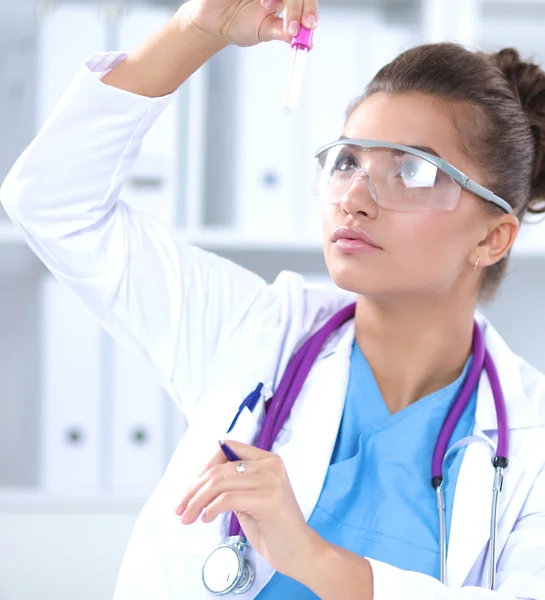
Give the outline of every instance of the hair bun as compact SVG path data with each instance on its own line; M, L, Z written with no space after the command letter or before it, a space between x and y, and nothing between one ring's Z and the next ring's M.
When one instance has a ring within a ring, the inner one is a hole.
M545 72L536 64L522 60L518 51L512 48L505 48L494 54L489 55L490 60L499 68L510 85L520 103L528 116L536 146L536 152L531 194L532 198L528 207L528 213L545 213Z

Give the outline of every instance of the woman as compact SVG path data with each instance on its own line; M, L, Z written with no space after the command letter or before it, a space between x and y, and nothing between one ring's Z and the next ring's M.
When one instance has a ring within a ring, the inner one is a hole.
M489 567L489 523L498 425L489 378L482 374L448 442L452 450L443 465L448 555L445 583L440 582L439 521L431 478L432 456L442 423L478 360L473 348L474 315L479 297L490 297L499 284L523 214L540 211L545 184L545 74L510 50L488 56L448 44L426 46L409 51L379 72L364 96L350 109L343 138L319 153L316 188L323 201L324 250L329 271L338 289L310 289L298 274L282 273L272 285L226 260L175 241L155 223L117 198L144 136L174 90L213 55L229 44L247 46L272 39L288 42L301 24L315 28L318 15L314 0L286 0L284 21L276 16L281 3L252 0L193 0L183 5L172 21L132 55L99 55L89 60L40 134L14 167L2 189L3 204L31 247L58 278L74 289L118 342L132 344L155 365L163 383L190 424L162 480L137 521L119 577L115 600L210 598L201 573L207 557L228 535L230 512L234 510L250 545L246 557L255 568L255 582L240 598L320 598L328 600L545 598L545 379L511 352L490 325L478 315L479 328L498 371L508 410L510 453L499 503L495 592L486 590ZM268 404L269 414L288 363L304 342L342 309L347 313L320 344L310 372L286 421L281 423L271 451L254 447ZM242 461L228 462L216 441L225 438ZM242 409L233 429L230 425L247 395L256 405ZM450 164L465 174L454 176Z

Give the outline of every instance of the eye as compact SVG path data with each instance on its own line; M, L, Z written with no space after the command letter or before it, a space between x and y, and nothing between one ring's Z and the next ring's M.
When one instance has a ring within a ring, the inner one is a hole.
M399 174L402 179L407 179L411 180L417 178L419 174L420 169L420 165L410 161L406 160L400 165Z
M414 157L407 157L398 165L397 178L403 181L405 187L434 187L438 170L436 166L424 160L414 159Z
M359 165L354 157L347 152L343 152L337 157L334 164L332 168L332 172L336 171L345 172L349 172L354 169L357 169Z

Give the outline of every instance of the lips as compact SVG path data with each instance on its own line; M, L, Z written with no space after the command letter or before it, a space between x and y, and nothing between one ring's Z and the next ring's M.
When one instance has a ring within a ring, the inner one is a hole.
M332 238L332 242L337 242L340 240L358 240L363 242L369 246L379 249L381 249L379 245L374 242L363 230L357 228L347 227L339 227L333 234Z

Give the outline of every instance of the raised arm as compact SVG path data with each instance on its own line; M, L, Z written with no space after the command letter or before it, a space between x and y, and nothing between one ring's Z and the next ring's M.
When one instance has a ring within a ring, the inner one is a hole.
M231 32L238 27L238 38L230 39L222 34L222 27L213 34L202 28L203 7L209 4L208 18L214 20L220 4L234 8L249 4L242 0L191 0L168 24L131 55L111 54L94 56L83 66L42 130L16 163L2 186L1 197L6 211L27 242L59 280L70 286L118 341L131 344L157 367L161 380L172 397L186 412L201 390L207 367L251 307L275 301L263 279L226 260L175 241L161 225L119 199L123 184L137 156L143 138L170 99L169 95L209 58L227 44L261 39L289 39L282 29L282 22L256 1L250 8L254 11L246 14L243 9L231 16Z

